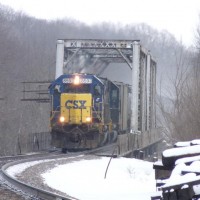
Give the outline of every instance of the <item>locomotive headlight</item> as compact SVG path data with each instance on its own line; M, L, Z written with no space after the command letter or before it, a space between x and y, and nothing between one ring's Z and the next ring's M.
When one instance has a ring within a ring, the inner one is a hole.
M86 122L91 122L92 121L91 117L86 117Z
M59 120L60 120L61 124L62 123L66 120L65 119L62 115Z
M74 79L74 83L75 85L79 85L80 83L80 78L77 74Z

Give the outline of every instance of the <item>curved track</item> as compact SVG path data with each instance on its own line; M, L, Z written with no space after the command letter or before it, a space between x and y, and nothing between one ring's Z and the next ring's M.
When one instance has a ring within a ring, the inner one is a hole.
M2 177L16 188L18 188L24 192L29 194L30 197L31 195L33 199L51 200L72 200L76 199L76 198L58 195L53 192L47 191L28 184L21 181L9 175L6 170L10 167L15 165L27 162L37 161L44 160L53 160L55 159L67 157L69 155L51 155L49 156L41 157L31 158L23 160L12 162L7 164L2 167Z
M3 165L1 172L1 177L2 175L3 179L10 183L13 187L23 191L23 193L29 194L27 195L31 197L30 199L41 200L39 199L50 200L74 200L77 198L69 196L55 193L56 192L51 190L45 189L43 189L36 187L29 183L28 184L24 181L22 181L8 174L7 169L12 166L27 162L46 160L47 160L47 165L49 165L48 162L54 161L56 159L67 159L71 160L76 159L81 155L82 155L82 157L90 155L90 154L94 155L100 155L103 153L104 155L111 156L113 152L113 149L116 149L116 144L112 144L105 147L100 147L102 148L95 149L88 151L72 153L66 154L52 155L47 154L43 156L39 155L32 158L24 159L22 161L21 157L17 158L16 157L12 157L13 159L11 160L21 159L17 161L16 161Z

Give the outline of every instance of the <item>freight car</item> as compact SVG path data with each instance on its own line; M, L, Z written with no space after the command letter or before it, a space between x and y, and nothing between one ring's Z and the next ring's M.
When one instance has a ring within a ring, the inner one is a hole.
M113 142L117 139L117 135L129 131L130 127L130 121L128 113L128 102L127 104L128 96L129 86L121 83L117 85L117 84L105 78L101 78L91 74L68 74L62 75L52 82L48 89L51 96L51 109L50 122L52 141L52 145L58 148L62 148L64 152L67 149L89 149L104 145L109 142Z

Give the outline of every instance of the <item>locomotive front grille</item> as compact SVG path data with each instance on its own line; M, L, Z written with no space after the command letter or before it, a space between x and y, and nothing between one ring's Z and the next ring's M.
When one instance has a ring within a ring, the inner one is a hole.
M65 93L61 94L61 117L62 115L64 120L63 123L72 124L78 124L87 123L91 122L91 117L92 111L91 113L92 107L92 95L90 94L70 94Z

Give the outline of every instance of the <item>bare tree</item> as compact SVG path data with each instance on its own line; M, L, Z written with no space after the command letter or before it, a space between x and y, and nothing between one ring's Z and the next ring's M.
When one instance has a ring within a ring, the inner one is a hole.
M168 95L164 98L160 97L158 102L159 108L162 114L161 123L164 125L167 138L172 142L180 140L191 140L200 137L200 76L199 53L194 52L192 53L187 52L182 48L175 51L176 63L176 71L175 75L171 74L169 79L170 81L171 87L168 87ZM199 35L199 39L197 44L200 44L200 33ZM169 105L166 107L166 98ZM165 103L163 102L165 98Z
M174 69L175 73L171 73L169 77L169 81L167 87L163 95L163 87L161 92L160 93L160 97L158 99L158 106L161 113L160 122L165 128L165 130L166 138L172 143L178 140L185 140L187 136L187 133L185 127L187 127L188 126L187 119L185 111L185 106L184 97L186 94L186 89L189 73L189 64L188 60L189 60L188 56L183 47L174 50L174 55L176 60L175 71Z
M180 46L173 36L166 32L159 32L149 26L144 24L138 25L130 25L125 27L118 25L118 26L107 23L98 24L90 27L80 22L68 19L53 21L38 20L30 17L22 13L16 13L12 10L4 7L0 5L0 71L0 99L2 96L5 100L0 102L0 113L2 117L0 119L0 141L1 139L0 155L5 153L10 154L15 152L15 148L18 143L18 134L23 135L25 139L28 133L39 132L48 130L48 122L49 114L48 105L29 103L24 103L20 102L22 86L20 82L25 81L45 80L54 78L55 68L56 40L60 38L75 38L92 39L96 38L105 39L140 39L143 45L152 51L152 54L156 56L158 61L159 71L163 71L167 69L173 69L173 63L175 62L173 49ZM128 78L124 74L124 69L122 66L118 73L120 77L125 80ZM176 83L178 88L180 84Z

